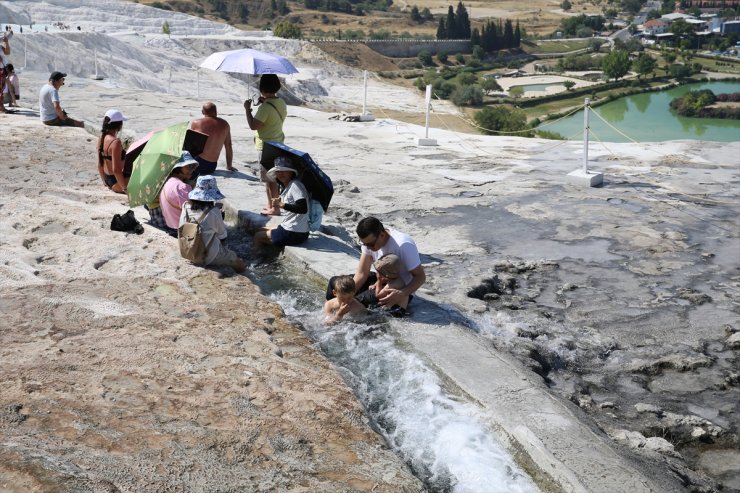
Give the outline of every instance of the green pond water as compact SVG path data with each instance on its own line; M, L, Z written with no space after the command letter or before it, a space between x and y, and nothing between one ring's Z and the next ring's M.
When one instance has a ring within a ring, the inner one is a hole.
M723 142L740 141L740 120L728 120L680 117L670 109L669 104L674 98L692 90L709 89L716 94L723 93L740 92L740 82L722 82L716 81L684 85L664 91L634 95L622 98L590 110L589 126L592 135L591 140L614 142L653 142L673 140L699 140ZM583 112L581 111L556 123L543 125L542 129L558 133L570 140L583 140ZM594 112L619 130L623 135L608 126Z
M555 86L563 86L563 82L559 82L555 83L551 83L533 84L517 86L512 87L521 87L525 93L530 92L534 92L545 91L548 87Z

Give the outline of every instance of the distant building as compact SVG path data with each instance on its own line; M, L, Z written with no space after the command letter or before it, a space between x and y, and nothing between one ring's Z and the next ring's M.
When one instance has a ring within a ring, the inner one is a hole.
M728 21L724 22L721 26L720 33L723 35L736 34L740 34L740 20L734 20L732 21Z
M652 36L663 33L668 32L669 28L669 24L667 22L657 19L653 19L648 21L643 24L643 31L645 35Z
M674 13L662 15L660 19L666 22L670 23L678 19L694 19L694 17L690 15L681 13Z

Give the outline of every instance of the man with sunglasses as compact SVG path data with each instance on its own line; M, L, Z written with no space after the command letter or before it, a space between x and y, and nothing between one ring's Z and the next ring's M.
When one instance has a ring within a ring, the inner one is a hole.
M388 289L386 296L378 300L381 305L389 308L400 303L415 292L424 284L426 277L415 242L411 237L399 231L385 228L379 219L372 217L366 217L359 222L356 229L357 234L362 245L361 250L361 255L354 278L355 284L358 288L357 295L366 291L377 281L376 273L370 271L373 263L385 255L392 254L397 255L401 260L399 275L405 286L401 289ZM334 277L329 282L326 297L327 301L333 297L332 293ZM367 298L358 296L361 302Z
M54 126L65 126L84 127L84 123L70 118L62 108L60 103L59 90L63 84L64 85L67 74L61 72L55 71L50 74L48 84L44 85L40 91L39 96L40 119L45 125Z

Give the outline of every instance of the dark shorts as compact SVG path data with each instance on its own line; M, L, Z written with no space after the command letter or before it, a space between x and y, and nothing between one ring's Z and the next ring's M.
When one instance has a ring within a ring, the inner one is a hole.
M286 230L281 226L279 226L272 230L270 236L272 244L276 246L296 246L306 241L309 236L309 232L301 233Z
M117 178L113 175L105 175L105 183L108 188L110 188L117 183Z
M69 117L67 117L64 121L57 117L56 119L42 122L46 125L51 126L66 126L73 127L77 126L77 122Z
M195 171L193 175L201 176L213 174L217 167L217 162L208 161L198 156L193 157L199 164Z

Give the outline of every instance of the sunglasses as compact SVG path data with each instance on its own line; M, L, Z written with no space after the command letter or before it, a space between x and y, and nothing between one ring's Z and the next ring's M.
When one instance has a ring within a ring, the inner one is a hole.
M378 235L371 241L373 242L365 242L361 241L361 244L368 248L373 249L378 241L379 239L379 235Z

